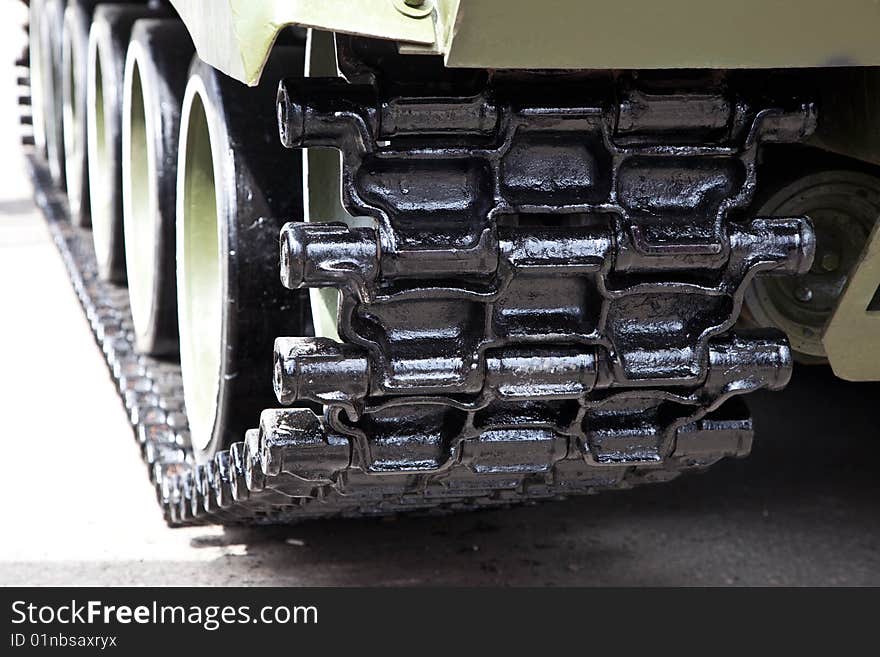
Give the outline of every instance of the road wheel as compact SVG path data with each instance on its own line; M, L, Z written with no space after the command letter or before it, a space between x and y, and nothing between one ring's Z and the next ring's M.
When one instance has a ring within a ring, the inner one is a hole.
M90 208L95 252L99 275L104 280L119 283L125 282L126 276L122 209L122 118L125 60L132 29L137 19L167 15L161 11L138 5L100 5L95 11L89 38L87 86L87 147Z
M135 24L127 54L124 82L122 171L125 256L131 310L137 347L140 352L155 356L177 355L178 339L175 270L175 229L177 166L181 108L194 49L185 26L177 19L141 19Z
M39 29L40 49L40 76L42 103L42 119L46 151L50 174L53 181L59 188L64 188L66 182L65 177L63 119L62 62L62 37L64 29L64 18L65 4L64 0L43 0Z
M278 242L281 226L292 217L302 217L301 159L299 153L282 148L276 133L266 128L275 125L274 101L279 79L303 68L303 47L276 47L258 88L248 88L232 80L197 59L191 69L182 109L177 198L177 293L180 330L180 354L185 400L194 450L200 463L209 461L218 450L242 439L262 410L277 404L273 392L273 344L277 335L308 335L310 325L307 292L285 290L279 278Z
M69 211L72 223L79 226L90 226L90 211L87 169L86 115L87 103L88 51L89 33L96 2L89 0L70 0L64 15L64 26L62 46L62 66L61 70L65 172Z
M822 172L804 176L786 185L764 203L756 213L760 216L808 216L812 221L816 236L816 253L811 270L797 276L781 276L765 275L757 277L745 295L746 308L757 325L778 328L786 333L799 362L808 363L825 363L825 351L821 340L825 325L831 316L880 212L880 179L860 172L840 170Z

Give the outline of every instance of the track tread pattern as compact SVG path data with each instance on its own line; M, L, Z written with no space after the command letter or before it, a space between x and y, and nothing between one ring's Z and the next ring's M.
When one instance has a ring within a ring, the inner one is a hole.
M482 474L459 462L442 480L412 473L369 475L354 466L338 471L331 482L303 488L308 482L282 471L271 475L259 451L256 430L249 432L247 439L218 454L212 463L197 466L190 446L179 366L136 354L126 289L99 280L89 231L70 224L64 195L53 187L45 163L33 153L26 157L34 183L36 203L43 213L78 298L127 411L134 434L166 521L173 526L213 523L230 524L278 524L323 517L357 517L419 511L439 513L508 506L512 504L544 500L671 480L686 471L701 471L723 455L746 455L750 449L751 429L747 419L730 421L741 430L730 431L730 444L706 460L682 450L653 465L595 467L571 458L548 463L539 474L532 471Z

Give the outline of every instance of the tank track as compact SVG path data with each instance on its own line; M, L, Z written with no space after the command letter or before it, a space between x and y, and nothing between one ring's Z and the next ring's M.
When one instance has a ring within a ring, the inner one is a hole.
M469 95L393 93L342 43L347 79L285 82L278 102L282 139L288 147L333 146L343 151L345 205L352 214L375 218L375 228L305 222L287 224L281 235L281 277L287 288L332 287L340 290L340 340L299 336L277 339L275 390L283 409L264 410L258 426L207 463L198 463L189 441L179 366L136 354L126 290L99 280L89 231L70 224L63 195L53 187L45 165L34 153L28 157L37 198L125 405L161 508L169 525L297 522L308 518L456 511L500 506L664 481L749 452L754 432L747 409L738 396L759 388L782 388L792 372L787 340L777 333L734 333L745 286L760 271L802 272L812 259L811 227L805 218L730 218L753 197L758 143L801 141L816 122L811 104L756 109L722 93L658 94L631 88L613 105L536 103L534 98L509 97L505 86L494 82Z
M129 416L147 470L167 522L175 526L205 523L286 523L316 517L380 515L419 510L455 511L507 505L522 502L670 480L683 472L701 470L723 456L745 456L751 448L752 426L745 405L735 403L677 430L677 449L664 462L641 466L589 466L579 456L546 463L542 473L510 471L501 475L483 474L460 462L443 479L441 491L430 485L431 475L383 475L377 485L357 486L364 476L356 466L339 471L336 483L312 486L308 495L303 495L303 481L279 469L263 470L258 434L250 432L246 440L217 455L213 463L197 466L189 442L179 366L138 355L134 349L127 291L98 280L90 233L69 223L64 196L53 187L44 163L32 155L27 157L35 187L35 198L46 219L52 235ZM494 451L496 459L509 463L529 461L535 466L535 452L526 445L500 443ZM345 455L348 446L331 440Z
M25 20L22 28L28 40L19 56L14 62L14 66L18 96L20 135L21 144L27 149L36 145L33 132L33 122L31 88L32 82L31 75L29 41L31 37L29 20ZM23 0L22 4L29 10L30 6L30 0Z

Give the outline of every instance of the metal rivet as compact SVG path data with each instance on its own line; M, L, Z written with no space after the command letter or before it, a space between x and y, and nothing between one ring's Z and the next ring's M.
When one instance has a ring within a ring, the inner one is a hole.
M797 300L803 303L806 303L811 301L813 297L813 292L809 287L803 286L799 286L795 291L795 296Z
M821 259L821 267L827 272L832 272L837 270L840 265L840 257L837 253L829 252L823 255Z
M427 0L392 0L395 7L399 12L410 18L423 18L431 15L433 11L432 3Z

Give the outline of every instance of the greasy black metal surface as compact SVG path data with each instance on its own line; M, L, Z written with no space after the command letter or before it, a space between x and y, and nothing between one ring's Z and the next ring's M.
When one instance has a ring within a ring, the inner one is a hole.
M90 233L69 223L64 196L53 188L43 161L33 155L29 159L36 191L35 198L46 219L132 422L140 449L167 521L174 526L198 522L245 523L274 523L321 517L384 514L422 510L451 511L489 507L668 480L683 472L698 470L722 455L743 456L751 449L752 426L745 407L734 400L719 411L678 429L675 452L663 462L645 466L598 466L575 460L546 463L548 436L523 430L522 440L488 440L440 481L403 474L366 475L351 465L350 439L328 432L309 409L268 410L246 442L238 442L206 464L196 466L189 440L179 366L136 354L126 291L98 278ZM493 463L506 463L507 471L493 473L484 466Z
M337 147L343 154L343 201L351 215L373 217L376 228L351 228L344 224L290 223L281 235L282 279L288 287L334 287L340 290L339 328L342 344L319 338L280 338L276 343L276 394L283 405L305 400L324 404L326 431L352 438L354 467L368 477L387 472L419 472L430 485L464 462L485 476L521 471L540 473L556 463L610 468L659 464L675 453L677 429L741 393L785 386L791 370L791 350L781 334L732 334L746 286L757 272L798 273L809 269L815 248L809 219L743 217L755 189L757 154L762 143L800 142L811 133L816 119L812 104L789 101L788 106L755 105L715 81L675 91L625 78L608 83L574 76L469 77L459 72L418 77L413 60L358 51L358 42L340 39L340 56L347 79L286 80L278 90L281 140L289 147ZM525 461L500 459L502 445L528 446ZM706 463L725 454L705 449Z
M700 111L693 134L670 130L670 116L680 115L687 102L659 110L631 108L620 134L609 128L607 109L498 104L490 97L463 101L464 117L450 98L403 98L383 105L381 115L394 134L346 146L346 203L380 220L378 230L292 225L282 233L283 279L290 286L333 283L343 289L342 343L297 337L277 340L275 385L284 403L311 398L328 407L323 419L307 408L265 410L257 428L198 466L189 443L179 367L136 354L126 291L99 278L89 231L70 225L63 196L53 188L42 160L30 157L37 198L127 408L165 516L171 525L199 522L289 522L305 518L481 508L666 480L751 449L751 419L737 395L761 387L778 388L790 375L790 352L784 339L775 334L732 334L743 284L758 269L802 270L811 260L810 224L800 219L728 221L728 207L746 202L754 186L754 156L761 124L770 138L801 133L796 112L781 119L746 112L749 122L728 121L730 143L677 143L676 139L724 138L715 110L726 106L712 94L693 103ZM640 164L626 190L635 203L617 204L621 168L630 159ZM454 73L452 82L433 87L437 93L480 79L480 74ZM739 166L746 172L735 185L726 172ZM602 188L609 198L577 201ZM583 169L595 156L606 168ZM713 164L690 171L700 157ZM614 153L583 151L582 143ZM799 114L808 128L810 111ZM438 133L423 130L426 120Z

